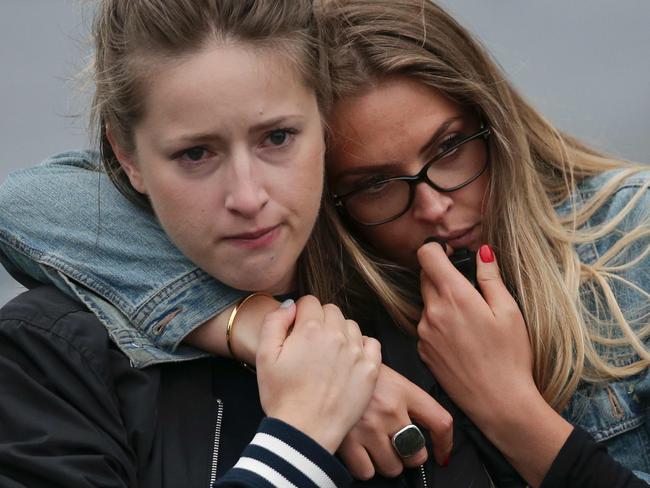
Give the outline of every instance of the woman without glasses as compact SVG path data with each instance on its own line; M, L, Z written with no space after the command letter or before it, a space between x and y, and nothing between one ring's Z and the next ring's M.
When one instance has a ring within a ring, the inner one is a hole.
M137 371L117 348L120 332L112 331L112 342L97 319L84 306L51 287L35 287L0 310L0 484L7 487L212 486L219 477L216 486L341 486L349 484L350 477L332 454L363 411L373 392L380 363L380 346L374 339L364 338L355 322L345 319L338 308L307 296L294 303L290 299L266 319L257 356L259 391L256 378L231 361L214 359L178 362ZM254 277L259 291L284 294L297 292L298 258L314 251L302 251L317 218L321 195L323 142L319 101L319 33L310 2L257 1L252 9L241 1L199 2L139 2L107 0L100 3L95 25L97 90L94 100L109 171L125 171L134 190L146 195L164 229L183 251L207 268L217 260L223 263L215 277L238 287ZM186 138L217 136L221 157L214 171L197 171L191 166L196 152L182 149ZM268 225L277 230L252 254L242 234ZM301 187L287 192L282 183L290 175Z
M550 486L631 486L635 481L612 464L575 425L581 427L609 448L611 456L648 481L645 422L648 397L648 222L648 174L645 168L603 157L553 128L517 94L499 71L465 31L433 4L413 1L350 1L325 4L335 103L329 122L331 129L327 171L330 188L348 229L365 246L362 252L343 234L342 241L354 265L398 323L407 327L418 321L418 352L449 394L531 485ZM175 346L182 335L175 321L190 309L196 325L219 307L201 299L215 291L213 283L185 288L188 298L169 297L161 310L177 311L181 303L192 303L154 331L155 315L135 314L122 307L138 328L151 331L152 344ZM350 436L358 441L348 458L354 474L367 475L370 461L394 469L396 458L373 453L372 444L383 445L396 430L395 415L374 416L372 404L364 419L381 427L370 431L359 424L340 448L345 452ZM445 247L478 250L477 275L482 296L450 265L441 245L421 243L430 238L445 242ZM215 352L225 352L225 314L196 329L188 340ZM250 361L255 346L254 319L247 321L242 310L233 339L238 357ZM21 261L33 274L51 270L71 274L45 256L40 267ZM266 300L250 300L247 313L269 306ZM183 273L168 272L164 283L179 283ZM424 309L420 317L419 299L408 293L420 286ZM385 351L390 350L389 331L379 331ZM356 293L353 308L364 310L363 297ZM76 279L89 286L88 274L78 273ZM150 287L164 297L170 289ZM222 289L220 296L230 298L233 290ZM27 175L18 191L28 189ZM10 229L21 235L15 219ZM102 295L110 300L114 286ZM383 428L385 441L375 442ZM38 176L28 183L39 187ZM345 284L354 292L354 279ZM450 468L459 462L452 454ZM55 249L41 244L39 251Z

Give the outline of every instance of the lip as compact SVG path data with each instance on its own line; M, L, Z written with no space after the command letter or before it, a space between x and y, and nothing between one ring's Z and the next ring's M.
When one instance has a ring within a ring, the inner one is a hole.
M443 235L437 236L439 239L443 240L454 249L465 248L469 246L474 240L474 232L477 228L479 224L475 224L474 226L451 233L447 235Z
M254 249L270 245L278 236L280 232L281 226L280 224L274 226L250 231L225 237L224 240L238 247L250 249Z

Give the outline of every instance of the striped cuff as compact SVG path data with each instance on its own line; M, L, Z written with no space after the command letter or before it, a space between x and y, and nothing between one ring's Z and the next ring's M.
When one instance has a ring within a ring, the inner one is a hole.
M277 419L265 418L261 423L257 433L236 464L213 487L222 488L231 486L263 488L275 487L290 488L338 488L350 486L352 480L348 472L338 460L308 436L289 425Z

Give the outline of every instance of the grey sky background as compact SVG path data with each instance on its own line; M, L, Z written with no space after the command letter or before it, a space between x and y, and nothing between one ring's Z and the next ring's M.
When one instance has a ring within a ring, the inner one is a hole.
M650 162L650 57L647 52L650 36L647 22L650 17L650 3L646 0L547 0L445 0L440 2L481 39L522 92L555 123L603 150L629 159ZM80 92L78 84L70 82L84 65L89 52L86 41L93 0L0 0L0 155L0 182L13 170L34 165L49 155L71 148L86 147L85 118L73 116L87 111L87 95ZM0 267L0 306L20 291L20 287Z

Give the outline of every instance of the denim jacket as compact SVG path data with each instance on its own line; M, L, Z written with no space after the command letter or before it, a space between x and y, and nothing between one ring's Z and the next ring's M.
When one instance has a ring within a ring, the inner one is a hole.
M37 167L12 173L0 187L0 261L15 277L53 283L62 290L80 299L106 326L113 340L138 368L162 362L193 359L207 354L180 343L187 334L245 294L219 283L186 259L167 238L153 215L130 204L98 169L98 154L88 151L75 151L54 156ZM581 384L563 414L566 419L588 431L597 441L605 443L613 456L643 479L650 480L650 440L650 370L639 375L603 384ZM650 227L650 170L627 177L612 196L585 225L592 226L611 219L627 204L634 208L617 226L615 230L593 242L578 245L577 250L582 263L592 263L614 246L623 233L638 226ZM650 314L650 235L624 255L641 257L638 263L623 274L636 288L613 282L615 295L623 310L632 310L640 316ZM574 205L581 205L613 178L616 172L612 171L584 181L574 195L557 209L559 215L567 214ZM626 348L620 348L610 360L622 365L635 360Z

